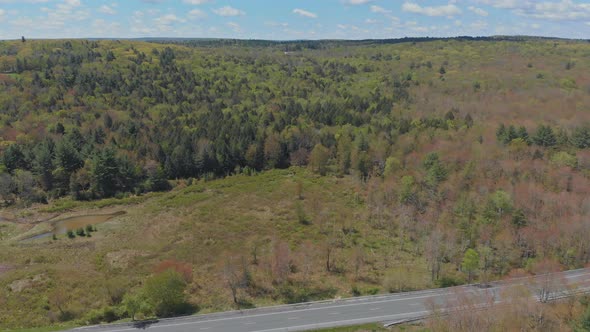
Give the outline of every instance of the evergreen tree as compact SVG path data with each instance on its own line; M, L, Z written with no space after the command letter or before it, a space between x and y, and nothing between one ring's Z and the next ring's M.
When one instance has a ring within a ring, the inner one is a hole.
M506 139L507 135L507 130L504 124L502 122L497 129L496 132L496 136L499 143L505 144Z
M55 149L55 165L64 169L64 170L68 175L74 172L82 167L84 163L76 147L72 144L70 140L66 139L63 139L57 143Z
M2 161L8 172L13 173L17 169L26 169L27 167L25 157L20 145L16 144L11 144L4 152L2 156Z
M517 134L517 138L520 138L525 142L530 145L530 138L527 130L524 126L520 126L518 129Z
M540 125L537 129L537 130L533 138L533 142L537 145L545 147L549 147L553 146L557 144L557 140L554 133L552 128L549 126Z
M34 171L38 178L39 182L41 186L44 191L51 191L53 184L53 157L50 145L46 142L39 144L35 150Z
M114 150L110 148L106 148L96 154L92 160L91 175L92 182L91 185L92 190L98 197L112 197L117 191L117 183L119 176L119 172L117 160Z
M580 149L590 148L590 127L588 126L582 126L584 127L579 127L575 128L571 136L571 141L574 146Z

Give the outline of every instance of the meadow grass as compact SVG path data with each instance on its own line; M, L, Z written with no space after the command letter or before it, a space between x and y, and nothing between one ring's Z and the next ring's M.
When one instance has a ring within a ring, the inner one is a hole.
M410 252L396 250L400 241L368 225L357 181L354 177L320 177L303 168L292 168L287 170L273 170L253 176L238 175L211 181L197 181L189 186L182 184L172 191L136 197L89 202L55 201L48 206L32 207L28 212L31 216L68 211L65 215L94 214L125 210L126 214L99 225L91 238L68 238L61 234L56 241L48 238L27 242L14 241L25 233L31 234L40 230L45 223L26 229L21 225L10 224L5 240L0 243L0 263L15 267L0 276L0 290L6 310L0 316L6 327L40 326L51 324L51 315L57 310L50 297L58 289L66 289L68 294L67 307L79 318L76 322L84 324L84 313L108 305L105 285L114 280L132 291L151 273L159 262L170 259L191 264L194 273L189 292L192 301L199 305L202 313L233 309L229 292L223 284L223 267L230 260L251 262L255 246L260 263L248 266L260 296L244 292L240 295L257 307L285 302L277 291L290 288L303 292L298 298L312 300L341 296L366 295L389 291L381 286L382 279L412 276L412 280L401 280L404 289L418 289L430 286L424 264ZM275 246L284 242L288 249L288 258L294 265L289 281L281 285L274 283ZM326 274L323 254L326 231L345 227L354 231L339 239L333 250L332 261L334 272ZM350 258L356 247L369 253L356 274ZM300 203L310 224L303 224L298 221L295 206ZM296 196L297 183L302 183L302 201Z

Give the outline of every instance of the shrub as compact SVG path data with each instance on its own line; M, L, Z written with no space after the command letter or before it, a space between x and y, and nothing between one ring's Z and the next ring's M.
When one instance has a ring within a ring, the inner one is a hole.
M84 320L87 324L91 324L110 323L120 319L120 315L117 313L113 307L106 307L100 310L95 309L91 311L85 316Z
M556 165L559 166L567 166L572 168L576 168L578 166L578 162L577 157L566 152L562 151L556 153L551 156L551 162Z
M161 262L155 267L154 271L158 274L167 270L171 270L175 271L181 275L186 283L190 283L193 277L191 264L187 263L180 262L175 260L166 260Z
M83 237L86 236L84 229L85 228L80 228L76 230L76 235Z
M170 317L176 315L189 313L193 308L187 303L184 291L187 285L186 281L181 274L173 270L169 269L161 273L151 276L146 282L143 290L147 300L153 306L155 315L162 317Z
M436 283L438 287L443 288L452 287L460 285L464 283L464 280L459 279L452 276L442 276Z

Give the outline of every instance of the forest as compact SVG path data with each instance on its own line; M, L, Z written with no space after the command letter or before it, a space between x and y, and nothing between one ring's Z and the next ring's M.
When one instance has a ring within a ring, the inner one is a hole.
M31 327L64 322L108 321L142 314L164 316L192 310L212 311L277 303L448 286L583 267L590 263L590 45L587 41L508 37L504 38L407 39L386 41L346 41L282 42L215 40L36 40L0 42L0 283L8 310L0 318L9 327ZM21 242L39 229L26 219L42 220L55 213L101 211L119 206L129 212L121 221L92 233L92 237ZM158 291L156 281L168 277L187 287L176 295L186 297L186 305L163 309L157 302L144 311L138 302L151 302L139 289ZM12 285L42 275L29 288L45 294L42 301ZM113 254L126 256L125 268L117 267ZM573 318L562 325L575 330L580 321ZM30 313L15 313L26 305L35 307ZM154 242L147 244L136 239L141 233ZM78 277L66 275L82 263ZM20 326L12 314L32 323ZM207 253L205 258L194 258L195 252ZM71 288L64 296L63 284Z

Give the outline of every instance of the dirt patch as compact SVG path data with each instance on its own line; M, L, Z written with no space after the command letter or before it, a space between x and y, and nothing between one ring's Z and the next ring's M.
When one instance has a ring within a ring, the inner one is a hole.
M13 269L14 269L14 267L9 265L0 264L0 276L4 273L5 273Z
M121 250L114 252L109 252L105 257L106 261L111 267L123 269L127 268L136 257L144 257L148 254L135 250Z
M45 274L39 274L31 278L21 279L13 281L9 286L8 284L8 288L11 292L18 293L24 290L40 286L46 283L49 280Z

